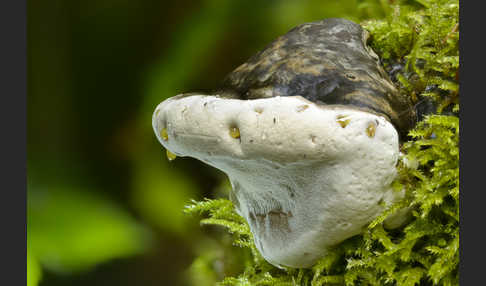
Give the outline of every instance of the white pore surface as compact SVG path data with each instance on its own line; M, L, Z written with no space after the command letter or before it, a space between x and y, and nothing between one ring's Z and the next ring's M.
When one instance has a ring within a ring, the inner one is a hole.
M399 195L392 191L390 185L396 174L395 168L399 154L398 134L393 126L383 117L343 106L317 105L299 96L270 98L249 100L225 99L214 96L193 95L169 98L158 105L153 116L153 128L163 146L178 156L188 156L196 158L223 171L228 175L233 187L232 197L238 212L248 221L258 249L266 260L277 266L309 267L326 254L328 248L352 236L360 233L363 227L383 211L382 202L389 205ZM236 126L241 134L239 138L232 137L229 130ZM371 123L377 129L371 137L366 130ZM168 131L168 141L163 140L160 134L164 127ZM350 120L344 129L338 121Z

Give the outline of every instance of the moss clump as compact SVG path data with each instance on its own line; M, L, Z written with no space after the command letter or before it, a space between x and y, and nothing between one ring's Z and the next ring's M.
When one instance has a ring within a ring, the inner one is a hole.
M457 0L419 0L412 6L401 4L391 7L389 15L383 20L374 20L361 23L371 34L369 44L381 58L386 69L401 91L412 99L419 113L425 113L402 146L403 157L398 166L399 177L393 184L397 190L405 188L407 195L404 199L389 208L359 235L344 241L311 269L278 269L267 263L255 248L249 228L244 219L236 214L230 201L225 199L209 200L194 203L186 209L188 213L200 213L208 216L201 223L224 226L232 235L235 245L248 249L251 254L241 274L236 277L226 277L219 285L458 285L459 276L459 118L458 67L459 63L458 40L458 12L459 4ZM406 225L393 231L385 230L381 224L388 216L404 207L412 208L413 219Z

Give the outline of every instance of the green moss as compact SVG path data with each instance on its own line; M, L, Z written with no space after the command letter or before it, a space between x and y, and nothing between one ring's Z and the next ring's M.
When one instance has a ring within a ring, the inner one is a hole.
M246 262L240 275L236 277L226 277L219 285L426 285L458 285L459 277L459 122L458 67L459 63L458 40L458 0L422 0L406 5L404 0L397 5L388 7L389 13L385 19L368 21L361 23L371 34L369 43L383 61L388 72L398 65L402 67L393 77L401 92L408 95L417 106L427 101L434 107L433 114L423 116L402 146L403 157L398 166L399 177L393 184L394 188L407 190L407 196L401 201L390 207L364 230L362 234L348 239L339 245L311 269L278 269L267 263L256 250L249 228L245 220L236 214L230 201L225 199L210 200L195 202L185 210L189 213L199 213L207 216L200 223L224 226L231 234L236 246L247 248L253 258ZM388 216L404 207L412 208L413 218L408 224L392 231L384 229L382 223ZM415 164L405 164L404 160L417 163L415 167L407 167Z

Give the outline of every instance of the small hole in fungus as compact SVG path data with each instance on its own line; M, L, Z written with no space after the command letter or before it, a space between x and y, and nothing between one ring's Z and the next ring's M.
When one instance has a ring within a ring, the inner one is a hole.
M181 115L185 115L183 114L186 113L188 109L187 105L186 107L185 105L182 111L181 110Z

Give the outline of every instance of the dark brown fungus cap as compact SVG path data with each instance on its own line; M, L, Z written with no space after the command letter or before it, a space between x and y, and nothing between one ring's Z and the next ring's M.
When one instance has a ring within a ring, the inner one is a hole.
M229 74L225 79L221 87L214 93L223 97L241 99L254 99L281 96L295 96L299 95L315 103L322 105L342 105L363 110L385 116L395 126L402 139L416 122L416 114L408 97L400 94L394 86L380 64L378 56L366 44L369 33L356 23L343 19L330 18L320 21L299 25L274 41L263 50L252 57Z

